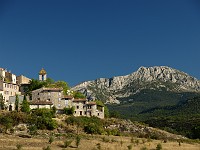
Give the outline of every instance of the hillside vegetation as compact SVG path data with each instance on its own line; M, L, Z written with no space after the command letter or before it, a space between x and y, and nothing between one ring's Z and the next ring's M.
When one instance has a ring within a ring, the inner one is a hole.
M190 148L196 150L200 145L197 141L193 141L179 135L172 134L168 132L143 125L137 122L132 122L129 120L112 118L102 119L95 117L87 118L89 117L77 117L66 115L55 115L54 110L44 109L37 109L32 111L29 113L19 112L15 111L11 112L6 112L2 111L0 115L0 128L1 126L0 135L0 143L1 141L0 149L5 150L21 149L26 150L31 150L40 149L47 150L68 149L95 150L105 149L116 150L126 150L136 149L140 150L147 149L157 149L157 147L168 149L168 148L185 149Z

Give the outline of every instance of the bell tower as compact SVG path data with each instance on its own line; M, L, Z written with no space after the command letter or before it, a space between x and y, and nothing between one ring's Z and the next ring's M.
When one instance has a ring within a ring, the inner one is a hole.
M43 69L45 68L42 68L39 73L39 80L42 81L46 81L47 77L47 72Z

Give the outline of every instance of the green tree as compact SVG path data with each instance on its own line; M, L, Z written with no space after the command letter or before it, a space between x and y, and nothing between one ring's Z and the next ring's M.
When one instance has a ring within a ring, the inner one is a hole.
M31 97L32 96L31 92L34 90L38 89L42 87L47 86L48 83L45 81L40 81L36 79L31 79L30 83L27 89L26 90L26 95L29 95Z
M66 95L67 95L67 90L69 89L68 84L64 81L58 81L54 83L56 86L56 87L60 87L63 88L63 94Z
M33 125L37 127L37 129L43 129L41 130L45 129L52 130L56 128L57 127L57 123L56 121L52 119L53 115L52 110L45 108L40 108L42 109L38 109L32 110L31 115L29 122L30 125Z
M0 94L0 109L3 110L5 109L5 105L4 101L3 96L4 95Z
M76 98L86 98L84 97L86 96L81 93L76 91L73 93L73 97Z
M66 115L73 115L75 110L75 108L74 107L68 108L65 107L63 110Z
M56 81L56 82L49 84L47 84L47 87L58 88L62 88L63 90L63 94L66 95L67 95L67 91L69 88L68 84L66 83L68 82L62 81Z
M30 107L29 103L26 98L26 95L24 95L24 97L21 108L21 111L24 112L28 113L30 111Z
M19 109L19 99L18 95L16 95L15 102L15 109L18 113Z

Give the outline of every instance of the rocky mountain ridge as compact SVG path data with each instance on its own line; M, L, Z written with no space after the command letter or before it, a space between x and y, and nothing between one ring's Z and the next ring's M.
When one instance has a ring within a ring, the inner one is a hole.
M87 81L80 84L72 88L72 90L78 91L86 95L88 99L100 99L108 103L120 103L120 98L125 98L135 94L139 92L144 89L160 90L164 90L176 92L199 92L200 90L200 81L197 79L191 76L186 73L180 71L166 66L156 66L152 67L140 67L137 71L125 76L119 76L111 78L101 78L91 81Z

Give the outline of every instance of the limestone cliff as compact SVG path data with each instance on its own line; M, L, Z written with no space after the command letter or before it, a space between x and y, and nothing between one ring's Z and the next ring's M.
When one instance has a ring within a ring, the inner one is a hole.
M175 69L165 66L155 66L153 67L140 67L137 71L132 73L132 74L110 78L101 78L91 81L87 81L80 84L72 88L72 90L78 91L86 95L88 99L100 99L108 103L120 103L120 99L128 97L127 98L131 95L133 95L139 92L143 89L162 90L164 90L176 92L199 92L200 90L200 81L197 79L185 73Z

